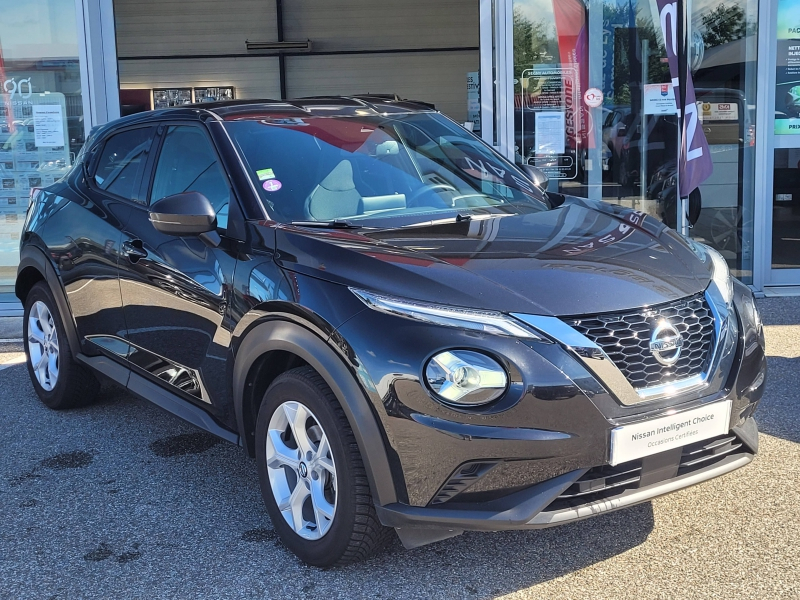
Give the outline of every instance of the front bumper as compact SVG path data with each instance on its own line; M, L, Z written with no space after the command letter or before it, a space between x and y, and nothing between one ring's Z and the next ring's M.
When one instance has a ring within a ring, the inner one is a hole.
M572 522L635 505L665 494L697 484L733 471L751 462L757 450L758 432L755 420L750 416L742 425L732 429L730 435L647 457L619 467L616 472L623 479L616 479L613 470L602 477L590 476L592 469L579 469L492 501L479 503L450 502L440 507L415 507L397 503L377 508L379 518L385 525L395 527L405 547L412 548L460 534L465 530L489 531L543 528ZM638 477L626 477L631 470L638 470ZM595 484L601 479L608 483L604 486Z
M405 545L412 547L456 535L464 530L489 530L545 527L628 506L716 476L747 464L756 452L757 429L751 417L764 391L766 363L763 333L749 288L736 282L730 334L718 365L702 388L682 390L676 396L629 402L619 399L619 386L610 385L565 343L546 343L464 331L392 316L367 309L340 327L331 338L357 375L383 433L391 472L372 475L390 479L396 493L386 500L376 497L379 517L385 525L396 527ZM681 448L640 459L641 479L570 503L560 498L574 486L592 488L591 478L599 471L610 468L610 439L613 428L638 423L724 401L732 402L728 431L734 431L741 447L691 470L670 467L680 461ZM478 349L504 363L509 374L509 390L496 403L462 412L434 401L425 386L422 367L433 353L452 348ZM376 336L375 331L392 331L392 335Z

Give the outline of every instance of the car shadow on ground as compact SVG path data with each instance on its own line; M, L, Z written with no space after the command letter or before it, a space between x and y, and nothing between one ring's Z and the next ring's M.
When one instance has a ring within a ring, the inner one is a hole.
M21 431L23 454L3 463L0 486L10 491L16 520L37 511L35 525L27 527L26 544L8 548L17 561L0 568L0 578L7 567L43 597L69 592L69 581L106 596L127 597L128 586L149 586L153 596L209 597L217 594L194 571L198 557L204 557L203 572L212 573L215 590L238 590L234 597L273 597L269 590L292 589L330 597L395 597L488 598L517 591L609 559L644 543L655 525L650 503L565 526L544 530L489 533L473 532L407 552L397 540L367 562L325 571L304 566L278 541L261 500L254 462L238 448L188 426L154 406L113 387L106 387L94 406L59 413L43 407L33 393L23 364L0 373L0 380L14 378L21 420L40 421L40 429L32 434ZM103 529L97 533L94 514L102 514ZM0 418L11 412L0 407ZM78 509L70 513L70 502ZM50 546L52 562L46 557Z
M798 390L800 390L800 358L789 358L774 356L767 356L768 372L765 393L754 416L758 424L760 432L784 439L796 443L800 443L800 401L798 401Z
M759 300L758 304L766 330L767 344L767 382L764 396L755 414L761 432L793 442L800 443L800 403L797 398L800 387L800 297L796 298L768 298Z

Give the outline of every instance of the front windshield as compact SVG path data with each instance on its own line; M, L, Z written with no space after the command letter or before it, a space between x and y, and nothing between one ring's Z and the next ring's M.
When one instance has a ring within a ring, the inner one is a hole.
M270 217L283 222L344 220L363 226L390 227L451 217L508 214L546 210L542 195L520 171L473 136L437 113L412 113L388 116L306 117L271 117L226 122L226 126L246 165Z

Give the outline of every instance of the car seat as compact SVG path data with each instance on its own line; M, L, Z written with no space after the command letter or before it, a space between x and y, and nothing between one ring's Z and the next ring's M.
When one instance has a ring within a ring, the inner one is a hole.
M362 213L362 198L356 188L353 176L353 168L351 162L346 159L338 163L334 169L315 187L306 200L305 207L306 217L315 220L329 220L353 216Z

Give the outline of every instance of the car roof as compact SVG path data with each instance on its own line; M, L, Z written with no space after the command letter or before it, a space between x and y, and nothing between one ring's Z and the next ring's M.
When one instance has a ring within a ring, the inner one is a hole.
M179 106L142 112L114 121L114 125L129 124L153 120L190 119L205 120L209 117L218 120L257 118L265 116L297 117L320 116L347 116L436 111L434 104L419 101L402 99L395 95L380 95L372 94L353 96L321 96L282 100L267 99L237 100L188 104Z
M437 110L435 105L417 100L405 100L394 94L364 94L355 96L312 96L287 100L229 100L222 102L203 102L139 112L92 128L86 143L92 144L112 131L119 128L161 121L206 121L210 119L217 121L275 118L299 118L312 116L333 117L362 116L429 112Z
M272 117L284 118L318 116L334 117L379 115L436 111L435 105L422 101L402 99L395 94L366 94L349 96L318 96L284 100L266 99L238 100L189 104L173 107L135 113L96 127L90 133L90 140L96 140L116 128L160 121L185 120L205 121L210 120L237 120L260 119Z
M351 116L355 115L420 112L436 110L435 105L421 101L402 99L395 95L373 95L341 96L319 96L282 100L238 100L190 105L207 110L224 119L231 117L240 118L249 113L271 113L284 114L301 113L308 117L309 113L315 116Z

